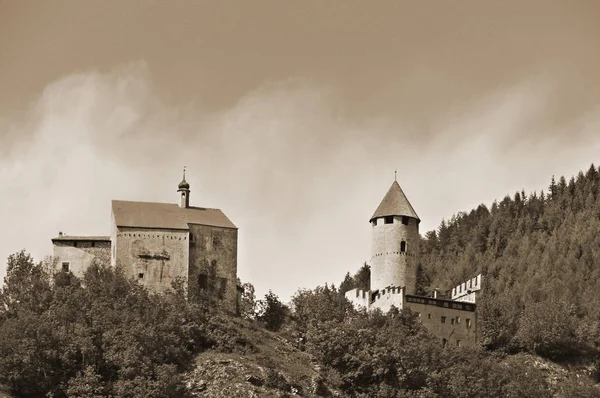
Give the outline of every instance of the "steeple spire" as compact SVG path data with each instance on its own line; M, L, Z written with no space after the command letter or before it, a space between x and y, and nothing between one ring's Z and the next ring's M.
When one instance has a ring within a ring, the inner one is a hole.
M179 207L180 206L181 208L185 208L189 207L189 203L190 187L189 183L187 182L185 178L186 166L184 166L183 171L183 178L181 182L179 183L178 188L178 192L181 192L180 203Z

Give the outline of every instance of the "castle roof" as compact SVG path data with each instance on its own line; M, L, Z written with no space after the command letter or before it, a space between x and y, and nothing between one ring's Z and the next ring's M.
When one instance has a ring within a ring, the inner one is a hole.
M159 229L174 229L189 230L189 224L205 225L226 228L237 228L225 215L220 209L193 207L181 208L177 204L148 202L112 200L112 211L114 215L115 222L118 227L148 228Z
M398 183L394 181L380 204L375 211L370 220L371 221L376 218L388 216L406 216L414 218L421 221Z

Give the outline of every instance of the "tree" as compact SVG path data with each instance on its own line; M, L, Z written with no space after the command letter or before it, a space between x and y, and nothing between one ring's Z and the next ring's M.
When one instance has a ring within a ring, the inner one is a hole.
M241 285L242 291L240 302L240 316L246 319L254 319L256 316L256 305L255 290L254 286L250 283L245 283Z
M256 318L263 326L269 330L274 331L280 330L284 323L289 312L289 308L279 300L278 296L274 294L270 289L267 295L266 293L264 300L260 300L258 303L259 310Z

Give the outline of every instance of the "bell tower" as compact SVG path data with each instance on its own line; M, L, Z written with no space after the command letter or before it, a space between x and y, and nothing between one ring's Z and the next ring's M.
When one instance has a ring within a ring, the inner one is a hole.
M181 182L179 183L178 187L178 191L180 194L180 200L179 207L182 208L189 208L190 187L189 183L186 181L185 176L185 168L184 166L183 174L183 178Z
M405 287L406 294L415 294L420 235L419 234L419 226L420 220L397 181L395 179L382 201L370 219L372 227L371 291L379 290L388 287Z

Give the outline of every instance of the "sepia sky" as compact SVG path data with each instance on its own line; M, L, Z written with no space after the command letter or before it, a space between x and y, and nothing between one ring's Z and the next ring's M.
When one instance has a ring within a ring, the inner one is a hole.
M600 159L600 5L594 1L306 1L66 1L0 0L0 258L25 248L38 259L51 253L51 239L61 231L71 234L110 234L110 199L176 202L182 167L187 165L192 205L221 208L239 228L238 276L254 284L260 296L270 289L286 300L299 288L340 281L347 271L355 272L370 255L370 217L391 184L397 168L399 182L421 219L421 234L436 227L442 219L524 188L527 192L546 188L552 175L569 177ZM5 275L5 261L0 261L0 277Z

